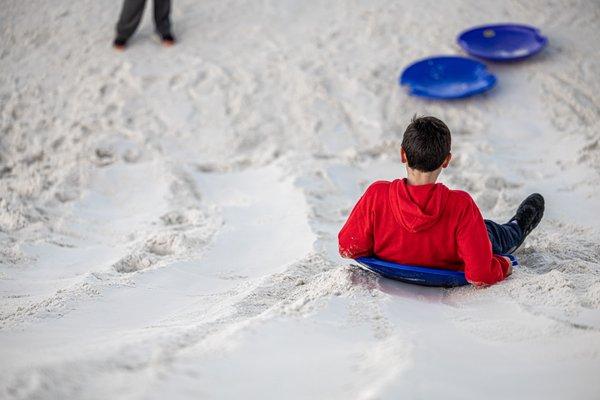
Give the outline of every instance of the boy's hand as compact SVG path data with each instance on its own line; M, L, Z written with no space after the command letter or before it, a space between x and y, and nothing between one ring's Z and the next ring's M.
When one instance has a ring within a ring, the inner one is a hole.
M507 257L502 257L506 260L507 260L509 266L506 273L506 276L510 276L512 274L513 270L512 265L512 261L511 259Z

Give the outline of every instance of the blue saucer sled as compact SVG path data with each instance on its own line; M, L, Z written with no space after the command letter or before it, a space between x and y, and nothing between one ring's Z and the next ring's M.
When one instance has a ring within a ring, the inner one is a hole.
M418 266L404 265L369 257L363 257L355 260L360 266L385 277L408 283L425 286L440 287L453 287L468 285L464 272ZM504 255L511 259L512 265L514 267L518 266L518 260L513 255Z
M473 56L494 61L517 61L530 57L539 52L547 45L547 39L537 28L525 25L517 24L494 24L475 27L460 33L457 39L457 43L468 53Z
M408 66L402 73L399 79L399 84L408 88L411 95L435 99L460 99L484 92L493 88L496 83L496 77L488 71L485 65L479 61L464 57L456 56L440 56L427 58L416 62Z

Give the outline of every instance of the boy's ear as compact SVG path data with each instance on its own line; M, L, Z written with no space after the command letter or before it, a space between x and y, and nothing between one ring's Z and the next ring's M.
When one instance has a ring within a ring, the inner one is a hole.
M451 160L452 156L452 155L450 152L444 161L442 165L442 168L447 168Z
M407 163L407 158L406 153L402 147L401 146L400 153L401 157L401 161L403 164Z

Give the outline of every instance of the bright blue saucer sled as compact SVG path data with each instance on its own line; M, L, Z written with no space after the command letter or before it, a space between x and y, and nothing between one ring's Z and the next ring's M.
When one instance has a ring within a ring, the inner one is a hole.
M457 43L468 53L474 56L495 61L514 61L523 59L531 56L537 53L543 49L547 43L547 38L541 34L538 29L530 26L517 24L495 24L476 27L465 31L460 34L457 39Z
M412 64L403 71L399 80L400 85L409 88L410 94L435 99L456 99L468 97L491 89L496 83L496 77L489 72L483 63L469 58L456 56L441 56L423 59Z
M408 283L426 286L443 287L455 287L469 284L465 278L464 272L418 266L404 265L369 257L363 257L355 260L364 268L388 278L397 280ZM519 266L518 261L513 255L504 255L511 259L513 267Z

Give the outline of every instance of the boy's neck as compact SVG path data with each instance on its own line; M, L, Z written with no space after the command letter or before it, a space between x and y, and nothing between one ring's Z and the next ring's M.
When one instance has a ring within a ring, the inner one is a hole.
M439 175L441 171L441 168L434 171L429 172L425 172L417 170L411 168L407 168L407 181L409 185L418 185L435 184Z

